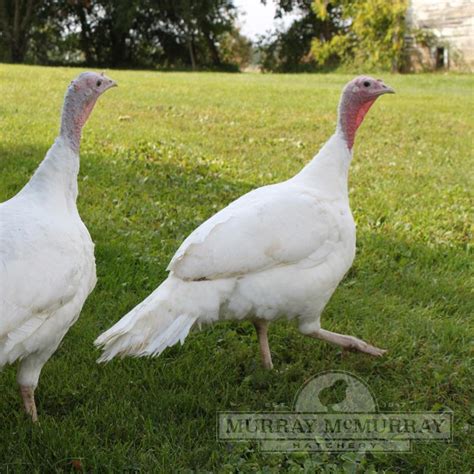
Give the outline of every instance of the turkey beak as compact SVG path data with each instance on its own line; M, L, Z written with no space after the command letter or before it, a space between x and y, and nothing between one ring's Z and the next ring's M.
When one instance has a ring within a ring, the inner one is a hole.
M108 77L104 75L103 77L107 84L107 87L104 89L107 90L114 87L118 87L118 85L115 81Z
M387 85L382 82L381 85L382 88L380 92L380 95L387 94L387 93L391 94L395 94L395 92L393 88Z

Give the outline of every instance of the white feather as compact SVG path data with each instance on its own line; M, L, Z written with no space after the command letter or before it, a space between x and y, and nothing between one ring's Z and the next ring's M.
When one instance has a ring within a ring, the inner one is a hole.
M75 322L87 297L95 286L96 278L93 245L89 233L81 220L76 207L77 187L77 176L79 168L79 157L64 143L62 138L58 138L31 180L16 196L0 205L0 367L15 360L30 359L30 365L19 374L21 384L36 386L41 368L57 347L71 325Z
M221 319L239 319L254 317L270 320L281 317L298 318L303 332L319 327L320 314L340 281L351 265L355 252L355 227L349 206L347 187L348 170L352 155L342 137L337 133L326 144L312 162L295 177L285 182L257 189L238 199L205 222L184 241L169 264L170 275L149 297L131 311L114 326L99 337L95 343L105 351L99 361L109 360L117 355L151 356L160 354L165 348L183 340L194 324L211 323Z

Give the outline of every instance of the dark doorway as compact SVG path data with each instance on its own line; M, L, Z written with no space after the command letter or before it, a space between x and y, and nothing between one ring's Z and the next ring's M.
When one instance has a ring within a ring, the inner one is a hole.
M447 63L447 53L446 48L442 47L437 47L436 50L436 69L440 69L447 68L448 64Z

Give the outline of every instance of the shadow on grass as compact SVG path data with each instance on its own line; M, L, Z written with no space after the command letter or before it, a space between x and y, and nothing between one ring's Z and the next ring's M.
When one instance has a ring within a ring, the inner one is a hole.
M40 147L19 144L14 147L6 147L5 144L0 144L0 202L7 200L14 196L28 181L45 156L47 149Z
M333 369L347 370L369 378L378 390L379 402L401 402L413 398L425 409L431 408L432 398L445 398L447 388L430 377L428 363L438 365L442 371L451 371L454 363L443 355L450 348L460 360L467 349L459 344L473 306L466 283L470 265L467 253L461 248L431 247L419 242L410 243L379 233L359 232L359 250L353 267L322 315L323 327L370 339L380 334L391 351L384 359L376 360L359 354L346 359L338 358L338 348L301 336L294 325L285 322L271 326L269 334L276 370L266 373L259 368L257 340L249 323L222 323L190 336L185 346L168 349L160 358L114 361L105 367L94 364L98 353L91 344L95 337L150 293L166 276L165 267L183 238L209 216L255 186L251 183L235 182L226 177L225 164L213 157L198 155L178 144L147 144L125 150L86 150L82 158L80 183L80 211L95 240L99 281L78 322L71 329L60 348L45 367L38 392L38 402L42 426L32 433L23 416L10 417L21 410L12 369L0 375L4 387L0 412L0 463L24 459L43 471L72 456L85 457L84 466L133 467L149 468L163 461L178 467L214 468L240 456L238 448L220 446L215 437L216 410L272 410L277 406L289 407L298 388L315 373ZM42 153L37 149L8 150L19 155L19 161L7 166L7 176L14 176L15 169L34 170ZM453 409L466 410L461 401L468 393L464 372L460 372ZM413 356L410 341L422 337L442 343L443 351L435 343L423 346L421 355ZM437 332L429 332L416 321L436 321ZM427 378L426 385L418 386L412 382ZM242 456L260 456L248 449ZM453 339L443 341L447 332Z

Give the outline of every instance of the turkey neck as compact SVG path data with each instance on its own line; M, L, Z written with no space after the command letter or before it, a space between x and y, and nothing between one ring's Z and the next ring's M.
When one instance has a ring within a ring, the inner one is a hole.
M348 179L349 169L352 158L352 150L357 130L361 124L366 114L375 100L362 101L352 95L350 89L346 88L341 96L338 108L338 114L336 130L334 134L326 143L312 161L293 179L309 186L315 187L329 197L336 199L340 198L348 200Z
M81 139L82 129L90 114L96 102L96 98L89 97L81 91L75 91L74 85L70 85L66 94L62 114L60 131L59 135L75 154L79 154L80 145Z
M80 91L76 91L71 84L66 94L62 114L60 132L53 145L29 182L24 188L24 192L32 192L41 195L41 201L48 205L69 210L74 210L78 192L77 181L79 170L79 152L82 129L96 102L96 98L92 98Z
M323 146L315 157L292 180L296 184L315 189L323 196L329 199L339 199L348 200L348 177L352 154L343 138L336 132Z

